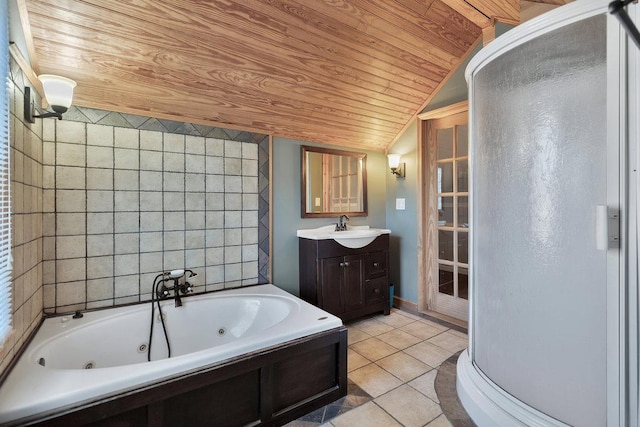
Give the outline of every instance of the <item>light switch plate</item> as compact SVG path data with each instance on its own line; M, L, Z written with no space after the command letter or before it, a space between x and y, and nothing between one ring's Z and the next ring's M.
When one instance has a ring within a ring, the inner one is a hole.
M397 198L396 201L396 210L405 210L405 199L403 198Z

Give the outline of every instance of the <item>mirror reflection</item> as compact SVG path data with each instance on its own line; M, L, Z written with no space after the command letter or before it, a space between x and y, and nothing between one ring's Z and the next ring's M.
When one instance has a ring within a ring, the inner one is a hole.
M367 216L366 179L366 154L362 153L303 146L302 151L302 217L333 217L337 215L346 214L350 216Z

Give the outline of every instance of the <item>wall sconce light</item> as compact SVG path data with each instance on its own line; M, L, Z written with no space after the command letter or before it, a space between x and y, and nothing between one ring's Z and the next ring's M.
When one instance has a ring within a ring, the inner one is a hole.
M389 166L391 170L391 173L399 177L405 178L405 169L406 163L400 162L401 156L400 154L388 154L388 158Z
M24 112L25 120L31 123L35 123L35 118L41 118L56 117L62 121L62 114L66 112L71 105L73 96L73 91L77 82L67 78L53 75L41 75L37 77L41 81L43 88L45 97L50 107L53 111L38 115L35 114L35 106L33 101L30 87L25 87L24 94Z

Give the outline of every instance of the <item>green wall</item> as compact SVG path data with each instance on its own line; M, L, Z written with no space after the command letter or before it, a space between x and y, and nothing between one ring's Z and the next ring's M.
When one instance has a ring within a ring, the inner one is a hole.
M391 153L398 153L402 155L401 162L406 163L406 178L398 178L389 172L386 179L387 185L386 207L387 213L387 228L391 230L390 249L390 278L395 287L395 295L410 301L417 302L417 199L416 195L418 182L417 167L417 122L415 119L389 151ZM405 210L396 210L396 198L405 198Z
M310 219L301 217L301 145L310 145L338 149L344 149L342 147L317 144L281 138L273 138L273 175L272 179L273 191L273 253L271 254L273 263L272 280L278 287L299 296L298 244L297 229L308 229L331 224L337 222L337 218L317 218ZM367 157L368 203L368 217L352 217L348 224L355 225L367 225L377 228L386 228L386 190L388 170L386 158L382 153L366 151Z

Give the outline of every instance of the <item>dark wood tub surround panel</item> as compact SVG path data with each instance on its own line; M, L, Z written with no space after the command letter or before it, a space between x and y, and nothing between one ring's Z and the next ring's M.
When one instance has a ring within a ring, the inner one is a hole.
M121 427L158 426L206 426L227 427L250 426L279 426L345 396L347 389L347 328L341 327L288 342L277 347L255 352L232 359L214 367L203 369L111 397L72 407L64 408L37 418L24 419L10 425Z

